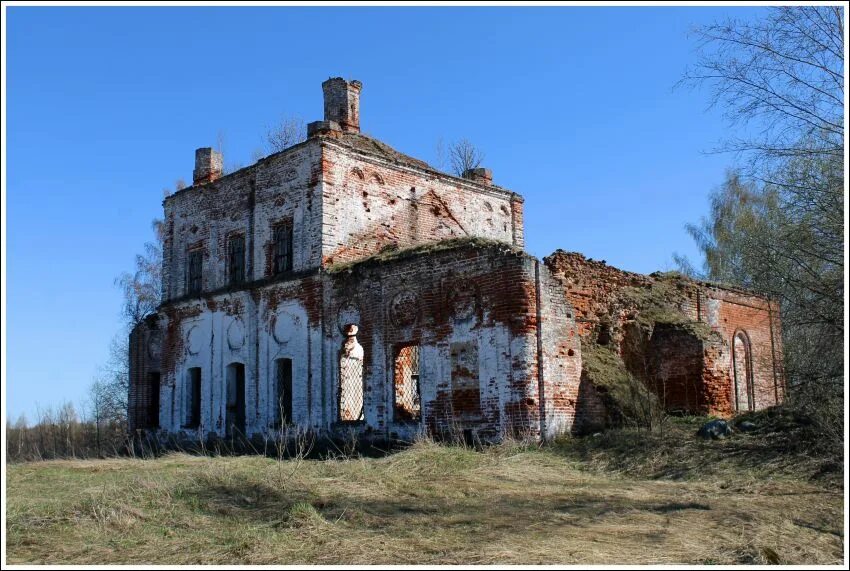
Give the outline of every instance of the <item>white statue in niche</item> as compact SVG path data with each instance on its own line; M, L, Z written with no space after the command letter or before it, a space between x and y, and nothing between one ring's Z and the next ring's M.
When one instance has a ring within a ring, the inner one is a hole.
M358 421L363 419L364 388L363 383L363 366L364 350L357 340L356 335L359 328L354 324L347 324L344 330L346 337L340 356L339 413L339 421Z

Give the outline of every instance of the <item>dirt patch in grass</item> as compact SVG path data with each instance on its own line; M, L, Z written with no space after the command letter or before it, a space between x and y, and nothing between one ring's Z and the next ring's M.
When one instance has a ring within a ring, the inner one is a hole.
M58 461L8 466L6 542L9 563L262 564L511 564L840 563L842 555L842 493L818 481L763 476L742 466L693 478L649 478L599 462L598 457L580 463L569 445L539 447L514 444L478 450L422 443L388 457L301 462L294 471L291 462L258 457L202 458L176 454L154 460ZM574 439L571 446L592 440Z

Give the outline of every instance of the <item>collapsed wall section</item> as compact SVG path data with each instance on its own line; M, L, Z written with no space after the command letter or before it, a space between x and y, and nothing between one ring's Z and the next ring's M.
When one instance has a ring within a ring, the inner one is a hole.
M543 260L561 284L576 313L576 320L584 346L612 351L631 375L647 384L659 397L667 410L724 415L763 408L781 402L784 396L781 357L780 325L775 305L768 299L746 291L692 280L675 273L644 275L623 271L579 254L559 250Z

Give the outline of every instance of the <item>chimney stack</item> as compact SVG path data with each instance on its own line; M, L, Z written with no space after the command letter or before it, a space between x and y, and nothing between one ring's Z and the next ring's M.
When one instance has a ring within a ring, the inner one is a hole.
M465 170L462 175L462 178L468 179L475 182L489 186L492 185L492 181L493 179L491 170L486 168L474 168Z
M354 132L360 132L359 119L359 102L362 85L358 80L347 81L340 77L329 79L322 83L324 98L324 121L338 123L343 131Z
M193 183L197 185L212 182L216 180L222 176L222 155L210 147L205 147L196 149L195 154L195 167L193 173Z

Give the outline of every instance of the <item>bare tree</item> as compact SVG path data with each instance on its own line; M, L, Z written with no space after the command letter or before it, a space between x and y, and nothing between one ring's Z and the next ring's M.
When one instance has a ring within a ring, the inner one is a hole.
M742 135L724 141L718 151L732 151L741 162L712 195L709 215L687 227L705 258L701 273L680 257L680 267L708 278L740 284L771 296L781 304L788 381L794 395L810 394L817 418L840 418L841 388L843 378L844 288L844 12L838 6L792 6L771 8L766 17L755 21L729 21L697 29L702 59L683 77L682 84L709 87L714 102ZM838 403L832 411L825 403Z
M775 167L775 162L794 157L808 158L814 155L843 158L844 108L844 18L842 8L837 6L788 6L772 8L765 19L753 21L730 20L696 29L700 55L696 65L685 73L680 85L711 87L713 105L721 107L726 118L734 124L752 127L744 135L726 140L720 150L744 152L753 165Z
M162 285L162 251L165 234L164 220L156 219L152 224L155 240L145 244L144 253L136 256L134 272L125 272L116 279L116 284L122 289L123 299L122 315L125 322L121 332L113 338L110 344L108 361L101 367L89 392L89 404L95 417L95 434L100 454L104 438L103 427L110 427L110 439L114 440L116 431L120 437L126 426L129 386L129 348L127 337L130 331L158 310L161 301Z
M280 152L290 147L302 142L307 139L306 124L302 118L295 116L285 116L277 123L268 127L266 133L264 143L266 151L270 154Z
M450 145L448 149L449 159L453 173L458 176L462 176L467 171L478 167L482 164L484 157L484 153L466 138L463 138Z
M163 220L157 219L152 222L156 242L147 242L144 246L144 253L136 255L134 272L125 272L116 279L116 284L122 289L124 300L122 314L127 324L132 327L140 323L148 316L155 312L160 303L162 284L162 246L164 239L165 226Z

